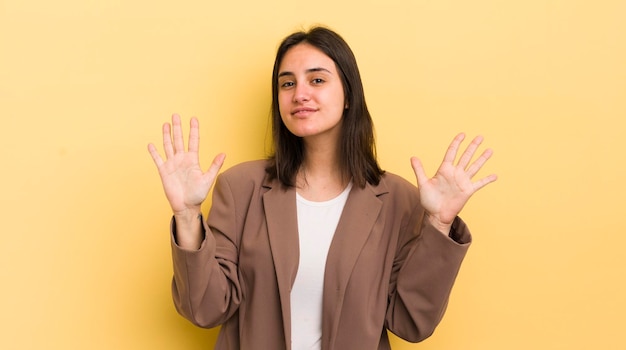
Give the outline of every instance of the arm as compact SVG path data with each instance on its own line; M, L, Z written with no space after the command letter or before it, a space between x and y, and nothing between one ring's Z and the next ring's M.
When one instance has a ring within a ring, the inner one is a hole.
M415 210L413 215L406 228L402 233L397 254L395 259L391 278L389 302L386 317L386 327L396 335L408 341L417 342L429 337L441 320L446 309L450 293L463 259L471 242L471 236L466 226L460 218L455 219L451 228L451 236L458 238L460 242L455 242L450 238L443 235L426 219L422 210Z
M428 178L419 159L414 157L411 160L418 184L420 207L414 209L411 218L401 232L391 277L389 302L386 318L386 326L394 333L407 340L417 342L430 336L441 319L445 311L450 293L463 259L471 241L471 236L466 226L458 216L463 207L474 193L498 178L494 174L475 181L471 180L493 154L488 148L472 163L472 158L483 141L482 137L476 137L462 154L455 165L455 160L465 135L460 133L453 140L447 150L442 163L433 178Z
M218 179L215 186L213 201L209 217L202 227L206 235L199 248L191 250L182 248L172 239L172 255L174 267L174 276L172 284L172 292L174 303L178 312L193 323L199 326L208 328L222 324L235 313L241 302L242 294L238 271L238 254L237 223L235 219L236 211L235 204L230 187L226 179ZM173 236L177 233L173 223Z
M171 125L167 123L163 125L163 144L166 160L162 158L153 144L148 144L148 149L158 170L166 196L174 214L172 222L172 254L174 265L174 277L172 287L173 298L177 309L181 314L199 326L210 327L222 322L233 314L237 307L240 297L236 266L237 261L227 254L225 258L220 258L220 252L236 251L223 232L235 232L233 227L218 224L233 217L232 210L226 210L222 208L235 208L227 184L216 186L217 199L213 203L214 207L221 208L222 217L217 215L217 228L212 232L202 219L201 206L208 194L226 157L222 154L216 156L206 173L200 168L198 155L199 141L199 124L197 119L191 118L188 150L185 150L180 117L173 114Z

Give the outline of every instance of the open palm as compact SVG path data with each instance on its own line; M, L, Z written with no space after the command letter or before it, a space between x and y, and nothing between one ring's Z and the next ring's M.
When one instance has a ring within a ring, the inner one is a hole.
M175 114L172 118L172 124L167 123L163 125L163 143L166 159L162 158L153 144L148 144L148 149L158 170L166 196L175 215L184 213L190 210L199 211L202 203L206 198L224 161L224 154L217 155L209 168L205 173L200 167L198 154L199 142L199 121L195 118L191 118L188 150L185 150L180 117Z
M411 161L417 179L421 203L432 221L441 227L450 226L472 195L478 190L497 179L493 174L475 181L471 180L493 154L489 148L483 152L474 162L470 164L472 159L483 139L479 136L474 139L463 153L456 164L454 163L461 143L466 136L460 133L454 139L448 148L442 163L433 177L429 178L426 174L419 158L413 157Z

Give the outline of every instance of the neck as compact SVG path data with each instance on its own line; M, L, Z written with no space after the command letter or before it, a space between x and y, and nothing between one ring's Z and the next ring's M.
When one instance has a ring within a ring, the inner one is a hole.
M299 194L307 199L315 201L322 201L334 198L343 191L348 184L350 180L342 171L339 160L338 148L333 145L333 147L325 147L318 145L313 145L307 144L304 161L297 176L296 186Z

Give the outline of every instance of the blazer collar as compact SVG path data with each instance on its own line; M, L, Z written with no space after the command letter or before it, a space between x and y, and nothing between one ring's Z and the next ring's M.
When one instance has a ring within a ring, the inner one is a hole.
M374 231L382 206L382 201L377 197L389 191L382 179L378 187L367 184L365 188L353 187L344 208L330 247L326 263L324 281L324 292L322 322L323 337L322 342L322 349L332 349L332 340L336 338L339 325L339 321L347 284L351 274L364 246L370 235Z
M353 186L344 207L328 253L324 281L323 331L331 333L324 336L325 341L335 338L346 286L354 266L378 218L382 205L378 197L388 191L383 178L377 187L368 184L363 188ZM266 177L262 185L267 190L263 195L263 199L271 252L274 262L281 304L286 345L290 348L291 328L290 293L297 273L299 261L299 242L297 222L296 195L295 188L285 188L276 180L270 180Z
M290 294L297 272L299 261L299 241L297 223L296 192L294 188L284 188L277 180L269 181L266 176L263 185L267 190L263 195L263 202L265 213L271 253L273 258L277 281L282 312L283 325L287 349L291 349L291 323Z

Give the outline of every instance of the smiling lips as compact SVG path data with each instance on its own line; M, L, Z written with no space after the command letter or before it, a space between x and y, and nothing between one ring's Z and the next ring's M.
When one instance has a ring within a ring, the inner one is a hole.
M309 107L297 107L299 108L294 108L291 112L292 115L296 117L306 117L313 113L317 111L317 109Z

